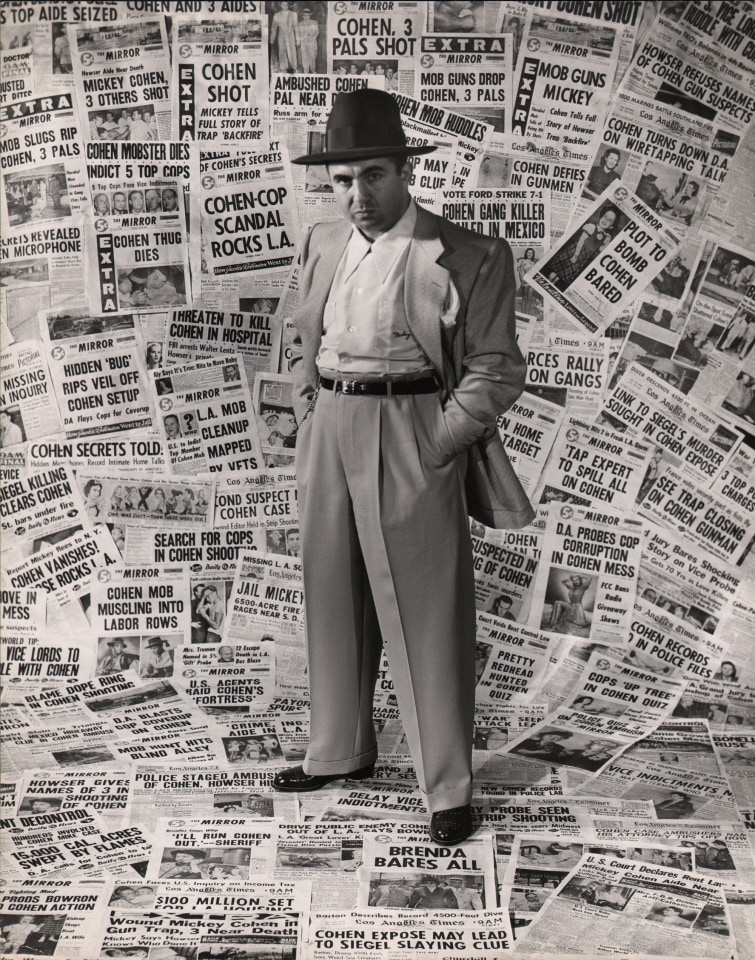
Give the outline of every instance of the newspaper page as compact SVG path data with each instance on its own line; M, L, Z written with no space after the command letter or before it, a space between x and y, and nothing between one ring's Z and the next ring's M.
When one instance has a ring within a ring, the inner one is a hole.
M499 416L497 424L506 452L525 490L533 491L559 429L564 412L564 408L544 397L525 391L509 410Z
M707 822L694 820L681 823L677 820L640 821L629 817L619 818L598 816L594 818L595 838L602 843L618 841L629 844L643 842L673 846L679 845L694 853L696 871L704 875L722 881L729 887L737 883L753 882L753 863L747 833L741 823L724 821Z
M571 767L590 772L600 770L629 742L648 732L671 713L682 692L682 685L674 681L660 680L654 673L637 671L600 651L594 651L591 656L581 682L573 687L571 700L546 717L544 721L519 736L501 750L524 758Z
M92 140L85 144L86 168L88 183L89 212L96 223L103 222L111 232L123 228L184 226L184 186L189 182L189 145L185 143L145 140L137 141L132 138L123 140ZM119 295L124 305L149 306L148 290L138 284L139 273L136 273L129 289L126 283L119 285ZM143 256L141 261L146 262L150 258Z
M210 275L215 277L234 276L237 283L240 274L252 272L258 277L264 277L272 271L290 268L294 261L294 249L299 236L299 223L291 174L285 145L276 142L259 145L258 150L198 150L196 154L201 169L208 170L201 177L201 189L192 194L191 223L201 223L203 249ZM213 160L213 153L223 156Z
M129 773L115 771L105 774L84 769L73 771L38 771L25 776L22 786L20 802L17 811L17 815L34 815L85 806L97 812L105 822L114 827L126 826L127 820L127 804L131 779Z
M517 278L517 319L528 317L536 322L543 319L543 300L525 281L535 263L550 245L551 226L550 221L550 191L539 189L478 189L473 190L444 190L438 192L436 207L438 213L471 230L508 241L514 255Z
M643 758L622 756L608 764L603 770L574 790L575 796L619 797L634 800L648 800L652 802L656 818L660 820L676 820L737 819L737 812L728 782L724 776L680 770L677 764L650 762Z
M271 315L257 314L238 311L205 309L193 305L193 308L171 310L161 351L167 366L179 366L218 355L238 353L243 359L248 382L252 383L255 372L270 370L276 322Z
M423 829L404 823L397 826L390 838L373 826L364 832L363 866L360 872L358 907L372 906L390 910L432 908L455 911L492 909L497 905L493 846L489 837L467 839L460 844L447 846L429 843Z
M94 877L113 876L136 879L150 851L150 844L139 826L109 831L97 814L84 807L68 810L30 816L18 816L0 821L0 838L2 842L4 871L6 880L31 879L53 875L57 878L66 878L78 872Z
M137 305L141 311L162 310L170 306L188 305L192 300L186 230L180 222L163 224L158 220L154 226L137 226L140 220L157 220L156 216L89 217L87 224L87 262L89 307L95 315L130 314ZM128 203L140 206L143 202L136 197L146 196L147 191L130 190ZM114 225L118 220L134 224L128 228Z
M213 875L189 885L179 879L134 883L110 883L112 892L102 919L101 956L133 956L134 943L138 943L137 951L151 952L153 957L169 960L171 956L195 956L200 951L227 949L250 953L256 944L263 950L294 951L297 938L297 928L309 902L309 883L302 881L275 883L256 879L252 884L216 878L220 872L215 868ZM176 916L176 905L180 905L181 913Z
M36 339L39 335L37 317L38 311L51 308L66 308L73 304L84 304L85 294L81 287L81 279L85 272L83 222L79 217L59 225L22 226L4 231L0 243L0 314L14 338L20 340Z
M5 539L4 548L33 541L40 545L47 538L74 525L80 526L87 513L71 470L64 465L52 469L39 471L22 471L19 478L3 485L0 495L0 529Z
M172 677L176 650L189 638L191 609L186 598L189 590L186 566L172 567L165 565L152 568L111 568L96 575L92 582L90 616L93 630L97 637L97 660L96 675L101 676L130 668L137 670L141 678Z
M594 200L608 182L619 179L677 232L685 235L687 228L700 226L713 195L724 178L739 141L738 137L725 134L708 121L698 118L695 123L681 123L676 112L671 115L661 104L624 90L616 99L602 134L603 143L597 152L583 192L583 201Z
M262 552L298 554L298 545L293 539L290 545L286 543L286 532L298 533L298 506L296 498L296 478L293 472L284 467L256 473L250 471L242 476L225 476L218 480L216 491L215 520L215 531L225 531L226 540L242 545L245 536L251 535L249 542L250 550L263 541L266 545ZM235 532L235 540L230 536Z
M20 589L27 588L44 591L48 600L47 616L49 625L54 609L59 610L62 618L70 613L73 628L79 627L81 622L76 616L75 609L77 602L87 597L91 583L91 575L97 569L117 563L119 559L115 543L106 526L100 523L89 530L78 529L69 536L52 543L42 542L38 551L25 558L9 557L4 570L4 585Z
M158 424L169 455L171 471L177 475L191 475L257 469L261 466L262 458L245 368L240 356L235 354L226 357L207 359L151 372L159 409Z
M310 916L308 948L311 960L368 960L378 949L385 960L400 960L408 955L425 960L439 955L439 950L452 952L458 956L477 956L477 950L510 951L513 943L509 919L503 910L490 910L462 913L448 913L437 909L417 906L411 912L378 910L354 910L346 912L331 912L313 911ZM431 885L422 885L426 890Z
M734 10L706 12L693 3L688 10L678 9L664 12L654 21L652 35L643 39L635 51L634 58L623 79L620 90L642 95L659 104L669 105L684 118L701 116L713 119L721 129L740 134L755 115L755 102L751 94L751 69L747 45L739 52L746 35L744 27L731 23L736 19Z
M697 678L705 680L712 678L719 668L724 649L720 640L701 630L694 620L684 619L675 611L653 605L641 598L636 601L624 651L625 660L641 668L657 671L661 675L678 678Z
M17 880L4 886L0 892L0 913L5 951L23 957L44 955L55 958L85 959L96 935L101 913L107 901L105 885L71 878L47 881Z
M696 481L669 466L658 478L639 505L642 514L660 525L677 530L684 538L709 551L712 556L729 563L737 563L749 548L755 526L755 516L753 512L717 494L701 488Z
M261 709L273 696L275 684L275 644L269 637L263 636L256 642L215 645L193 644L176 649L174 671L176 682L201 710L213 716L229 713L234 717Z
M483 119L499 131L511 129L513 65L513 37L509 34L472 34L456 33L446 34L440 31L430 34L424 33L420 40L420 63L422 68L414 81L418 99L426 103L449 103L454 105L464 114Z
M236 816L183 819L177 818L161 818L158 823L146 873L146 880L201 880L205 878L247 881L264 873L275 846L275 825L269 822L251 820Z
M46 240L69 236L74 217L83 211L86 200L84 169L78 125L75 119L71 94L38 96L0 108L0 121L3 125L3 170L0 203L0 219L4 233L14 228L30 231ZM43 130L34 130L33 125L44 124Z
M303 591L301 576L301 563L296 557L265 553L252 554L244 553L236 569L236 575L229 607L230 615L224 638L228 641L237 639L243 641L256 626L266 627L277 637L283 634L297 634L302 619Z
M671 765L679 763L683 765L685 769L718 774L724 773L716 753L708 726L703 719L667 719L652 732L626 749L624 757L641 757Z
M84 140L168 140L171 128L171 73L166 25L163 17L126 23L121 21L102 26L68 24L68 36L73 60L77 99L79 107Z
M415 59L419 54L419 40L423 27L424 4L411 0L400 7L370 8L382 12L382 16L363 16L365 8L356 0L346 0L336 5L326 4L327 22L321 26L325 35L326 71L312 55L314 51L306 33L301 37L301 23L297 26L300 33L300 56L304 72L323 72L365 76L376 75L384 77L385 90L403 89L414 81ZM291 41L292 26L287 28L284 17L279 17L277 25L274 17L270 32L271 58L279 72L298 65Z
M207 721L195 715L190 700L182 695L167 679L152 681L130 689L88 698L85 702L89 714L112 723L121 739L112 744L112 749L123 763L155 761L162 763L180 760L190 763L211 763L216 755L216 743Z
M184 530L173 533L154 528L127 526L125 536L124 561L128 564L149 566L162 563L186 563L199 564L204 573L218 573L234 569L235 563L244 549L261 549L257 530L228 528L208 530ZM225 496L220 494L215 512L216 516L225 511Z
M615 27L603 24L587 24L560 18L547 11L535 11L525 28L514 87L514 103L512 129L515 136L550 146L561 156L588 163L593 156L608 108L618 57L618 33Z
M273 876L281 882L293 877L312 881L312 907L321 909L353 907L357 901L359 885L359 872L363 862L363 826L352 823L318 823L309 821L303 823L283 822L276 824L277 835L274 850L274 861L268 868Z
M601 194L578 221L534 266L528 276L529 282L561 313L592 334L601 334L668 263L679 245L679 238L641 200L618 181L614 181Z
M160 817L205 818L226 815L256 819L296 818L295 799L272 789L274 771L269 768L245 768L236 766L228 770L208 766L178 765L144 765L136 763L134 767L128 803L129 823L141 823L150 831L154 830Z
M731 955L731 945L728 913L721 883L691 872L587 852L559 885L530 925L521 931L516 950L522 954L557 953L563 957L600 952L618 941L627 947L629 954L685 957L725 958Z
M552 448L541 476L535 496L542 503L557 501L576 502L586 506L595 501L603 503L616 510L628 511L633 508L649 465L651 449L648 445L635 442L628 437L594 425L584 423L574 417L566 417L561 424L558 436Z
M734 455L742 435L700 404L694 403L661 376L661 369L647 369L645 364L631 363L607 392L601 411L601 419L620 430L630 430L662 452L654 466L655 473L661 465L671 464L707 488Z
M638 595L644 602L661 609L665 609L696 625L706 633L717 633L725 620L742 581L739 569L712 557L701 557L693 544L665 528L650 523L644 531L645 538L638 582Z
M96 434L149 428L153 426L153 404L142 359L143 351L139 326L133 315L122 315L116 318L105 316L90 316L86 309L40 312L40 329L60 410L63 416L63 430L66 440ZM96 512L89 515L94 520L98 516Z
M58 432L63 428L45 356L37 342L21 341L7 346L3 349L0 364L2 383L0 390L0 406L4 422L2 437L2 449L13 446Z
M543 633L522 627L510 621L505 615L499 616L477 612L476 670L480 673L476 685L476 703L485 709L496 704L529 702L536 695L550 661L549 638Z
M581 332L565 332L550 330L544 342L530 345L526 352L527 370L526 391L539 398L543 397L562 407L568 405L570 414L588 421L593 419L596 407L600 402L606 386L609 363L608 342L603 338L596 338Z
M226 141L234 143L265 139L269 124L268 96L267 21L261 14L263 6L255 3L243 19L227 17L212 19L207 18L204 11L199 15L186 14L173 17L172 50L172 137L177 140L210 140L216 143Z
M594 514L586 508L564 504L550 507L541 562L538 568L528 625L557 634L578 637L609 644L623 644L632 614L642 547L642 524L633 518L616 514Z

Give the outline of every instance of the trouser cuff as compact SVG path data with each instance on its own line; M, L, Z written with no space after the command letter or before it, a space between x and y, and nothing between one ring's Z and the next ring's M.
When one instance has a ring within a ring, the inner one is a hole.
M377 760L378 752L376 747L355 757L329 761L312 759L307 755L303 763L304 772L309 775L323 775L346 774L351 773Z
M439 790L425 796L426 805L430 814L440 811L454 808L470 804L472 799L472 781L466 786L453 789L443 790Z

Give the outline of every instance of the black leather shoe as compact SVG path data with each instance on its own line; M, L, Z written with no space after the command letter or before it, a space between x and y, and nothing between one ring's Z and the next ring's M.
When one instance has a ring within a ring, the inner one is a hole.
M301 765L284 770L276 774L273 781L273 788L279 791L290 792L304 792L317 790L334 781L341 780L362 780L373 776L375 764L373 763L349 773L318 775L310 775L305 773Z
M430 831L431 838L437 843L443 845L456 845L469 837L475 830L472 814L472 810L470 804L436 812L431 816Z

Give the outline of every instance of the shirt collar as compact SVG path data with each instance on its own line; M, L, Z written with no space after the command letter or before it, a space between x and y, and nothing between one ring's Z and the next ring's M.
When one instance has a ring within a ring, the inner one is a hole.
M372 251L373 262L382 283L385 281L391 268L414 234L417 217L417 206L411 198L407 210L391 228L371 243L357 228L353 227L347 250L345 277L347 278L356 268L368 252Z

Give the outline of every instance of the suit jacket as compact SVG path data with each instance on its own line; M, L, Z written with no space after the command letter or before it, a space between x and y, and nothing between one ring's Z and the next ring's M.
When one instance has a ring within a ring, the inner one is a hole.
M468 231L419 207L416 225L408 255L404 287L405 309L411 332L429 359L442 386L443 411L455 454L468 450L466 489L468 514L488 526L516 528L529 524L534 514L504 450L496 426L496 417L512 405L523 390L526 365L516 342L514 314L515 283L512 253L507 243ZM316 224L303 243L299 283L299 305L294 317L296 327L291 364L294 382L294 408L301 424L318 384L316 358L322 336L324 309L337 267L351 234L351 225L345 221ZM443 323L440 319L451 281L461 300L456 318Z

